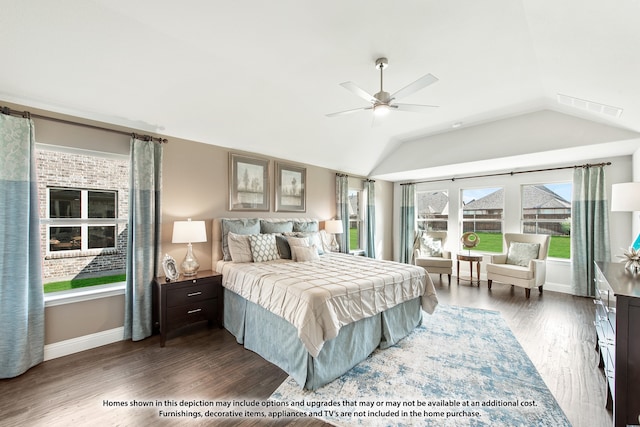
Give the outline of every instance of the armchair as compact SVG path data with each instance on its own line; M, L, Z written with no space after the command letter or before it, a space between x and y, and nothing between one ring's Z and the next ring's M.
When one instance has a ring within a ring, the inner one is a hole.
M491 289L493 280L525 288L526 299L530 297L530 289L537 286L541 294L546 277L546 261L550 239L550 235L505 233L504 239L508 253L491 256L491 262L486 265L488 288Z
M447 238L447 232L423 232L418 237L419 242L414 250L414 264L423 267L429 273L439 274L441 279L443 273L448 275L448 283L451 284L452 265L451 252L444 249Z

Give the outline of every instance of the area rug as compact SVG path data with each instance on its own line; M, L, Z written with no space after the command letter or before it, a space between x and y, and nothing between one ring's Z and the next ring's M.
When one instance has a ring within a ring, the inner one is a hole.
M432 316L426 316L422 325L393 347L375 352L367 359L336 380L316 391L303 390L289 377L270 397L275 405L302 412L306 416L317 418L338 426L571 426L568 420L532 363L499 313L495 311L440 305Z

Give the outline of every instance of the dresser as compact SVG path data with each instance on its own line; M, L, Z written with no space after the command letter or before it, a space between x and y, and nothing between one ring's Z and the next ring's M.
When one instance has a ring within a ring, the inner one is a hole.
M608 404L613 406L614 427L621 427L640 424L640 273L634 274L625 269L623 263L610 263L596 262L596 319L595 324L600 355L600 365L603 369L607 380L608 392Z
M200 271L194 276L180 276L177 280L167 281L165 277L158 277L154 279L154 324L159 330L161 338L161 346L164 347L167 336L170 332L175 331L192 324L206 321L210 327L214 324L222 327L223 300L222 287L222 275L210 270L208 271Z

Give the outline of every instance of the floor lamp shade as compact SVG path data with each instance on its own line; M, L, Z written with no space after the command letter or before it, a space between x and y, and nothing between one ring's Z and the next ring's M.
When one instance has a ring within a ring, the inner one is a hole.
M187 221L175 221L173 228L172 243L187 243L187 253L184 260L181 265L182 267L182 273L187 276L191 276L196 274L200 266L192 250L192 243L206 242L207 240L205 222L203 221L193 221L190 219Z

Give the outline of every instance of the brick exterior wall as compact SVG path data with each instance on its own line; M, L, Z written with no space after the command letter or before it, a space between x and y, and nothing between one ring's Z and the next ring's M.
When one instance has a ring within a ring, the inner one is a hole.
M41 252L43 259L43 279L45 283L77 277L98 276L101 272L124 273L126 257L128 209L129 201L129 164L128 160L41 149L36 149L39 203L39 214L42 221L40 228L41 238ZM116 226L117 241L115 250L91 250L84 252L56 252L48 253L47 228L47 187L62 187L78 189L116 191L118 208Z

